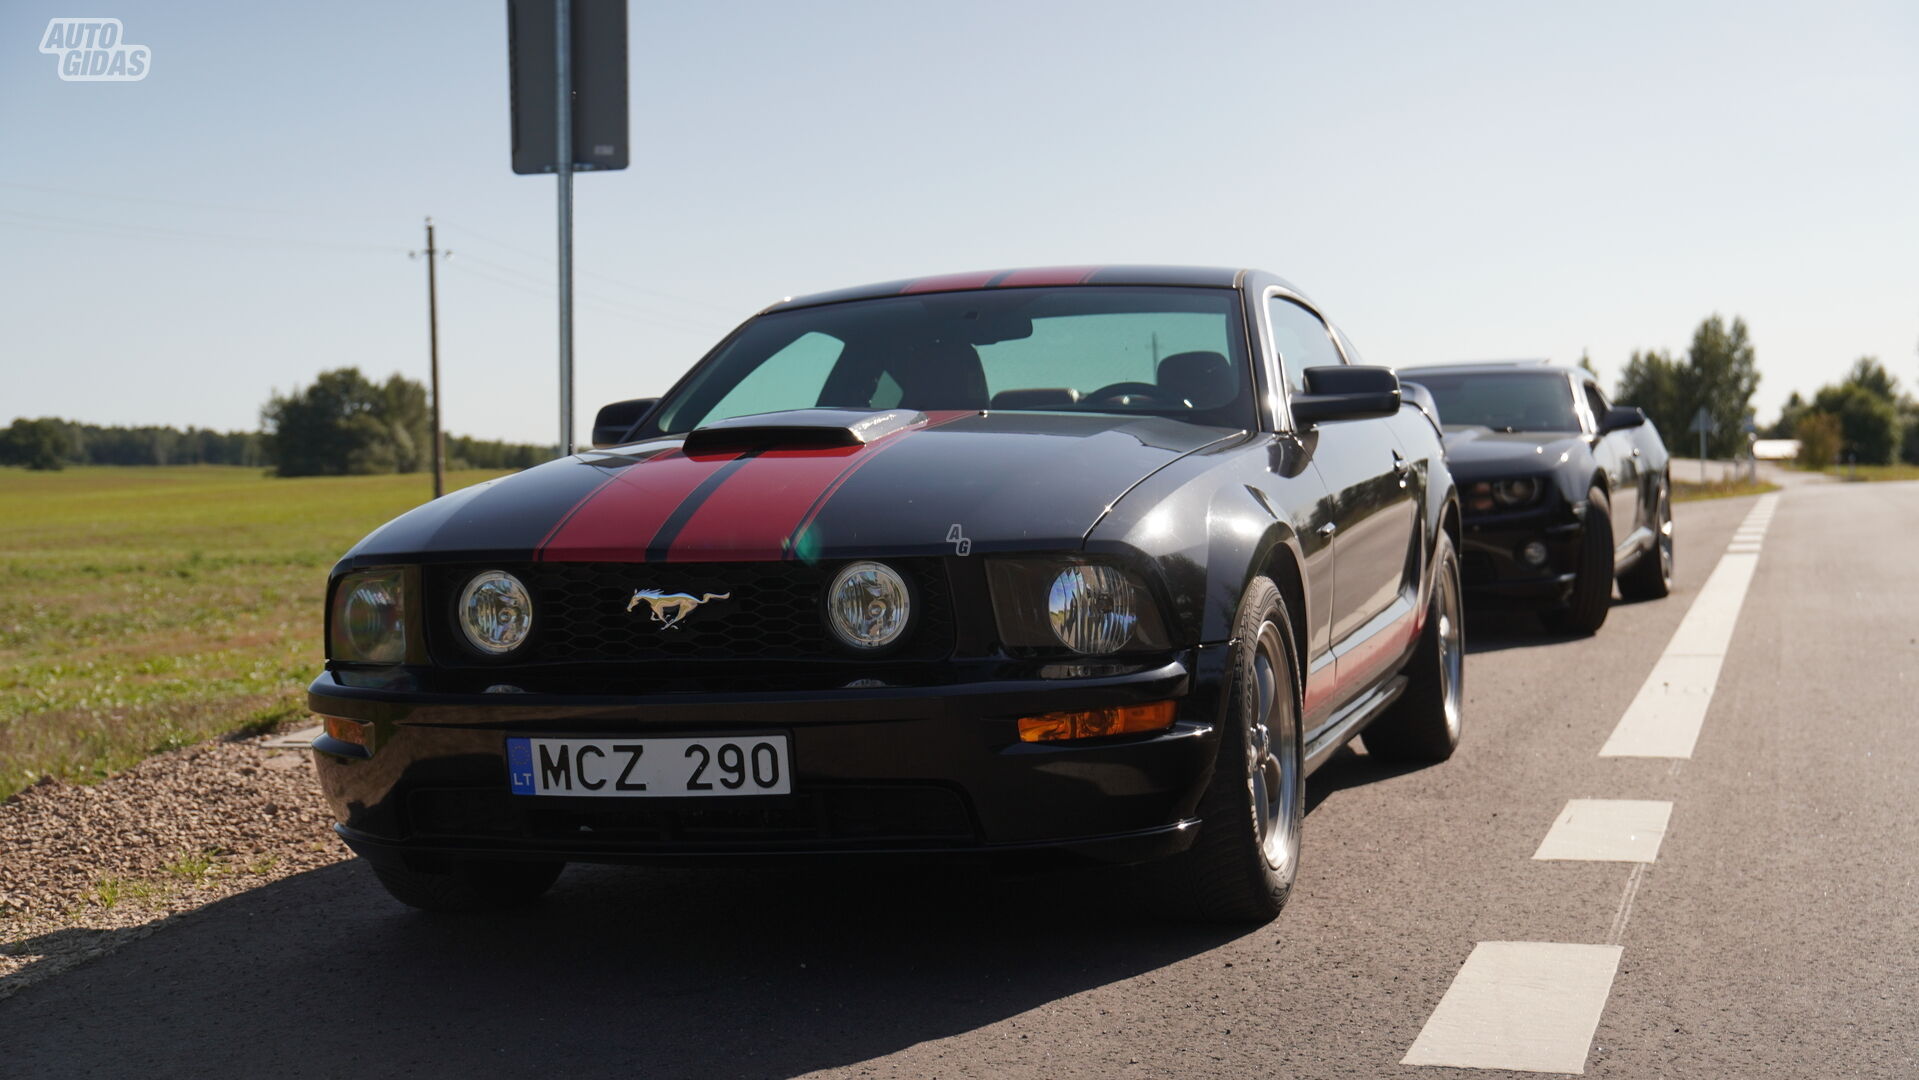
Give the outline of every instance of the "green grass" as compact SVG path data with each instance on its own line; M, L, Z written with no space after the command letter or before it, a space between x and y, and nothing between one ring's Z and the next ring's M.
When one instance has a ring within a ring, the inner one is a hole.
M1696 482L1674 479L1671 496L1673 502L1685 502L1761 494L1779 490L1778 485L1763 481L1731 480L1726 481Z
M304 688L322 664L321 613L326 570L347 548L380 523L427 499L431 479L424 475L275 479L249 467L83 467L43 473L0 467L0 799L46 775L82 781L105 777L154 752L233 732L259 733L304 716ZM499 476L499 472L451 473L450 489Z

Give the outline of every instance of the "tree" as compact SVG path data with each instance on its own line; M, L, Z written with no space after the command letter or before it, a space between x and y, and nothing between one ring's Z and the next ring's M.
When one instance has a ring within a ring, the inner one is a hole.
M1897 380L1876 357L1864 356L1856 360L1845 381L1846 385L1856 386L1884 400L1896 402L1899 396Z
M1729 327L1717 313L1697 327L1680 377L1681 396L1689 400L1692 413L1703 407L1716 425L1707 442L1709 454L1726 458L1744 449L1747 440L1742 426L1759 381L1754 350L1742 318L1735 317ZM1689 428L1693 416L1689 413L1683 432Z
M1600 373L1590 357L1589 351L1582 349L1582 354L1578 363L1578 366L1597 379Z
M1842 442L1840 423L1836 416L1814 410L1800 414L1793 435L1801 442L1797 462L1807 468L1822 469L1835 462Z
M50 418L36 419L16 418L4 433L0 433L0 464L24 465L28 469L46 471L63 469L69 444L69 440L61 422Z
M1808 404L1795 389L1782 407L1778 421L1767 430L1767 437L1778 439L1792 438L1799 418L1808 408Z
M1890 464L1899 446L1900 416L1893 400L1876 394L1864 385L1849 381L1821 388L1814 398L1814 409L1835 417L1841 429L1842 450L1860 464Z
M1692 406L1684 399L1681 384L1680 364L1666 352L1649 350L1643 353L1634 351L1621 374L1613 396L1615 401L1641 407L1669 446L1677 446L1679 437L1685 434L1692 415Z
M395 374L384 386L369 381L358 369L348 367L322 373L311 387L271 398L261 413L266 440L280 476L367 474L419 470L425 439L425 389Z

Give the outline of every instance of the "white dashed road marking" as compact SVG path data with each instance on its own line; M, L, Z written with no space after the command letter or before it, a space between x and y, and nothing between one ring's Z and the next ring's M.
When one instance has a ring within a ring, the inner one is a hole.
M1533 856L1534 860L1565 860L1649 863L1656 861L1673 805L1668 801L1576 799L1569 801Z
M1524 942L1478 942L1401 1064L1582 1074L1593 1035L1607 999L1622 951L1621 946Z
M1753 542L1732 544L1695 599L1667 647L1600 753L1603 757L1689 758L1701 729L1739 613L1757 563L1760 544ZM1744 523L1762 535L1778 495L1765 495Z

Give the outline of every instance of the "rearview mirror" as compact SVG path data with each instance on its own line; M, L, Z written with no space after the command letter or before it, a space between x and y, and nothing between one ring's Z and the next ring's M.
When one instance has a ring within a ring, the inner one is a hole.
M1397 373L1390 367L1341 365L1308 368L1303 372L1307 393L1292 396L1291 410L1295 426L1300 429L1325 422L1397 416L1403 397Z
M660 398L642 398L608 404L599 410L592 431L592 446L599 449L620 445L629 441L631 433L647 416L658 403Z
M1604 416L1600 418L1599 433L1603 435L1615 431L1639 427L1645 424L1647 419L1642 409L1637 407L1613 405L1609 408Z

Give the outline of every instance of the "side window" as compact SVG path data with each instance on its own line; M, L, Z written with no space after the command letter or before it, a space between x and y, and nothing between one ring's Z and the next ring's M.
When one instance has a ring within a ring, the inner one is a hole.
M1608 405L1602 394L1593 383L1583 383L1583 389L1588 407L1590 409L1595 430L1602 424L1608 409Z
M1273 297L1268 300L1268 310L1274 347L1279 357L1284 378L1291 394L1302 394L1306 392L1303 373L1307 368L1342 365L1343 360L1328 334L1327 326L1309 310L1283 297Z

